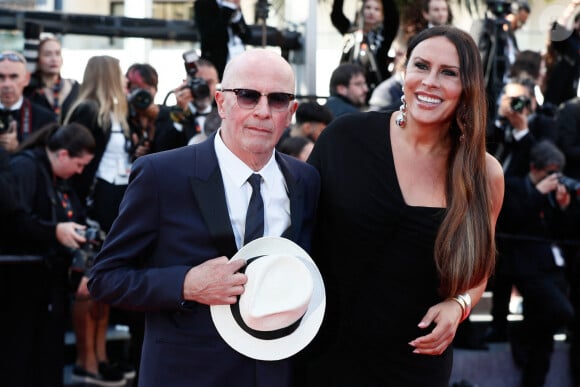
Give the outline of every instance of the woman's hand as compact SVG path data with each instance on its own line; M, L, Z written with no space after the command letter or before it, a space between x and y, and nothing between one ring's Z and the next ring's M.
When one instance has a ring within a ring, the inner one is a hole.
M412 353L430 355L440 355L446 350L453 340L462 317L462 311L460 305L455 301L450 298L431 307L427 312L418 325L421 329L427 329L433 322L436 326L431 332L424 336L418 337L408 344L415 348Z

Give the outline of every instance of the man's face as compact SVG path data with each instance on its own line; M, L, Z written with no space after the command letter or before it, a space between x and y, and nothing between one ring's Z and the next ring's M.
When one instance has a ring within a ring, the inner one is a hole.
M229 78L224 77L223 89L246 89L236 95L234 91L217 91L216 98L219 114L222 119L221 134L223 140L227 147L240 159L250 166L255 165L255 160L269 158L286 127L290 125L292 117L297 107L297 102L287 100L283 107L270 104L267 95L273 93L294 94L294 77L291 69L282 58L274 58L265 54L245 55L246 61L242 63L238 61ZM248 97L254 95L254 90L261 94L256 100Z
M26 70L25 63L18 61L13 61L5 57L4 60L0 61L0 101L4 106L8 108L15 104L22 96L24 88L28 85L30 76Z
M514 13L509 14L505 17L510 23L511 28L514 32L515 31L519 29L525 25L529 16L529 12L526 12L528 11L524 9L520 9Z
M449 12L448 7L446 0L431 0L429 3L427 12L423 12L423 16L427 22L434 26L444 25L448 23Z
M344 97L351 101L352 104L358 107L362 107L366 102L366 98L368 91L368 87L364 76L361 72L361 74L357 74L351 77L350 81L348 86L340 85L337 88L338 93Z
M217 71L214 67L208 66L198 66L197 69L196 77L200 78L206 81L208 85L210 92L210 98L213 102L216 92L216 88L219 83L219 79L218 76Z

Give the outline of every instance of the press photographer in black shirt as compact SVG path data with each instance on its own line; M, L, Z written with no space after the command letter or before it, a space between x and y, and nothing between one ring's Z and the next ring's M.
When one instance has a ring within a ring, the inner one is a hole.
M529 153L531 146L537 141L528 128L528 121L533 112L529 88L517 81L509 81L503 88L495 121L490 126L487 137L488 151L501 162L506 176L523 176L527 174L529 166Z
M177 88L173 91L177 102L176 106L172 110L172 117L177 127L181 127L186 136L189 145L204 141L221 126L221 118L217 110L215 99L216 88L220 81L217 70L213 63L207 60L199 58L195 51L188 51L183 54L184 63L187 76L186 80Z
M52 124L30 135L11 159L12 176L21 211L10 226L18 230L18 234L5 243L5 251L15 257L22 256L22 261L4 262L0 267L0 295L2 302L2 318L0 322L0 374L5 385L48 386L62 385L62 372L64 365L64 334L66 324L70 317L66 312L69 289L69 269L74 251L80 248L87 240L79 233L85 229L85 215L81 203L66 181L73 175L80 173L93 157L96 143L87 128L77 124L64 125ZM32 254L38 256L36 260L27 259Z
M133 159L146 154L172 149L186 145L185 133L175 127L170 114L170 108L162 105L155 104L154 99L157 93L158 79L158 73L150 64L137 63L130 66L126 73L129 105L129 115L128 122L130 127Z
M580 205L576 190L572 191L572 187L579 184L560 174L565 162L564 154L551 142L544 140L531 147L529 173L525 176L506 176L504 202L498 222L498 236L504 240L502 246L504 263L512 268L515 285L523 297L523 309L524 319L520 326L512 327L510 338L515 363L523 369L522 386L543 386L549 369L551 356L553 349L553 336L572 319L574 312L567 292L568 286L565 269L567 261L562 242L568 240L574 231L578 229L580 221Z

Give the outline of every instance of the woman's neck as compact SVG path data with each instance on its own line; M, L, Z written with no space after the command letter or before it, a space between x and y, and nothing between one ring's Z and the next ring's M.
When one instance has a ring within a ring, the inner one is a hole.
M59 82L60 78L60 75L58 74L51 75L42 75L42 81L46 88L52 88L55 84Z

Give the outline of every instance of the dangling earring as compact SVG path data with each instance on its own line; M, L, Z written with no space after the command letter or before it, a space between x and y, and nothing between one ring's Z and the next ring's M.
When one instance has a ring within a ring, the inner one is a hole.
M460 143L464 141L465 139L465 135L463 132L459 137L459 141Z
M401 97L402 106L401 104L398 115L395 120L396 124L401 128L404 128L406 125L406 116L407 106L404 94Z

